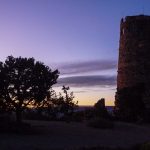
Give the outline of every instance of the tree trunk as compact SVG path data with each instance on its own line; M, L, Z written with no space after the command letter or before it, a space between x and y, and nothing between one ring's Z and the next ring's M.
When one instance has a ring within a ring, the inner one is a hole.
M16 112L16 122L19 124L23 123L22 122L22 111L19 109L17 109Z

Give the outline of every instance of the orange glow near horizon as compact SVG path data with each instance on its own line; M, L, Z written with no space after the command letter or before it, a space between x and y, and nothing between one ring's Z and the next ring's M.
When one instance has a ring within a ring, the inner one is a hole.
M115 92L115 90L109 89L105 88L107 89L94 88L96 87L90 88L85 88L87 89L81 88L77 88L74 87L70 88L70 92L73 91L74 93L74 98L75 96L74 100L75 102L78 101L78 105L83 106L93 106L96 102L102 98L105 98L105 105L108 106L114 106ZM57 93L61 92L62 94L62 92L60 87L55 87L54 89L56 92Z
M75 96L74 101L78 101L78 105L85 106L93 106L99 99L104 98L105 98L105 105L108 106L114 106L114 101L115 97L114 99L115 96L114 91L103 91L101 92L91 92L75 93L74 96Z

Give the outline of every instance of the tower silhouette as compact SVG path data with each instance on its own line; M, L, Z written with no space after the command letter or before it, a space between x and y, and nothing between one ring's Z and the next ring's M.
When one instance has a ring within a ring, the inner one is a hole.
M128 16L124 18L121 19L120 28L120 34L119 51L118 70L117 81L117 85L116 104L122 100L118 98L120 97L118 90L119 91L125 88L135 87L138 85L143 85L142 102L143 100L146 109L150 111L150 16L143 15L140 15L136 16ZM132 92L130 96L128 97L132 96Z

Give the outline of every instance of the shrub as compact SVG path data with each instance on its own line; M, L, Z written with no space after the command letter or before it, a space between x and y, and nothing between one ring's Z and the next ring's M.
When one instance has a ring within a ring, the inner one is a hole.
M104 119L105 118L93 118L95 119L90 120L87 125L94 128L107 129L112 129L114 127L114 123L112 121Z
M114 113L117 119L122 120L120 121L134 122L141 121L147 116L147 112L145 113L146 110L144 100L143 101L144 94L143 96L145 87L143 84L138 84L138 85L130 87L126 87L121 89L118 89L115 98L115 102Z
M141 150L150 150L150 142L146 142L148 143L143 144L140 149Z
M80 111L78 112L74 112L73 116L72 117L72 121L79 122L80 122L84 121L85 117L84 119L85 115L84 117L84 111Z

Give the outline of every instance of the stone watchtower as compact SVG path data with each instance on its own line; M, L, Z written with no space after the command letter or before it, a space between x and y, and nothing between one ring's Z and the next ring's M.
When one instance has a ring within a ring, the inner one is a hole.
M136 16L128 16L121 20L120 29L120 33L119 54L118 68L117 85L117 91L118 91L124 88L133 87L139 84L143 84L144 86L144 91L143 100L147 109L150 109L150 16L140 15Z

